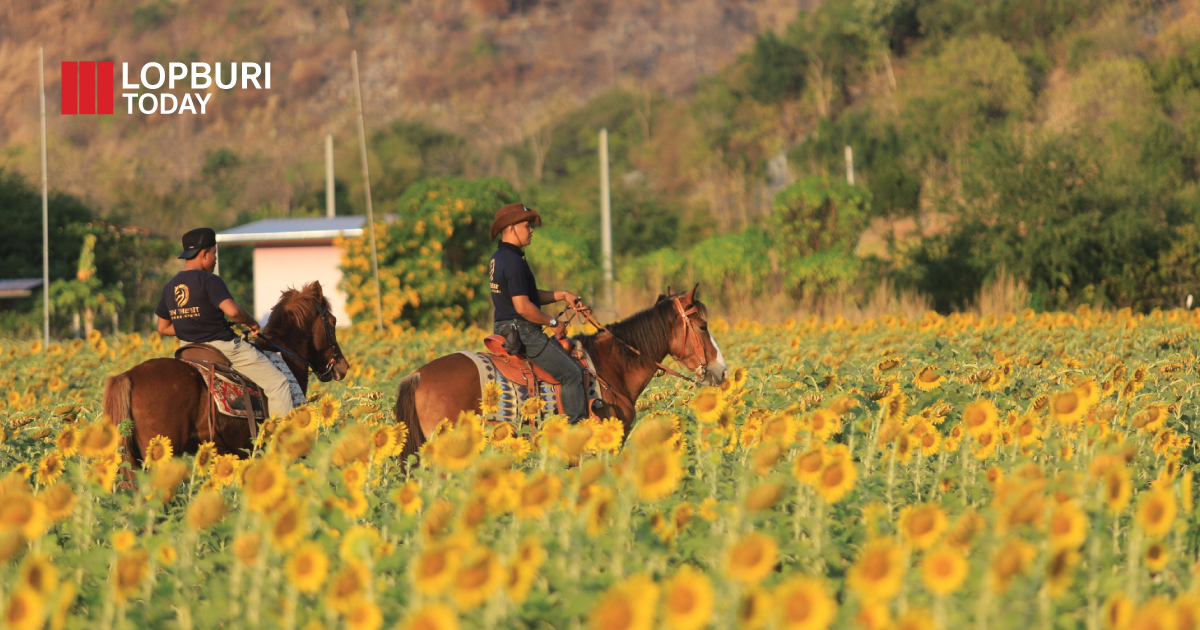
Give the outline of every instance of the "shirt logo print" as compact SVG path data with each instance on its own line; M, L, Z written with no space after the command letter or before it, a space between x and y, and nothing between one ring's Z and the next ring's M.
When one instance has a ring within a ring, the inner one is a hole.
M174 287L174 297L176 302L179 307L183 307L189 302L189 288L185 285L181 284Z

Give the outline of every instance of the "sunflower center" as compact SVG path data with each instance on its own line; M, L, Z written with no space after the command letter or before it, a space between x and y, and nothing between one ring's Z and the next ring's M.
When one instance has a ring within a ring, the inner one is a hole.
M824 487L835 487L842 483L845 476L840 465L831 465L824 470L821 480Z
M644 463L642 467L643 478L646 483L654 483L659 481L666 477L667 472L667 468L666 464L661 457L653 457Z
M668 601L668 607L674 612L678 614L686 614L694 610L696 603L696 595L691 589L685 586L680 586L672 589Z
M889 574L890 568L890 563L886 553L872 553L865 558L863 569L863 576L872 581L879 581L885 578Z
M807 619L812 615L814 608L813 603L808 595L804 593L796 593L788 599L785 605L785 615L788 620L797 622L801 622Z

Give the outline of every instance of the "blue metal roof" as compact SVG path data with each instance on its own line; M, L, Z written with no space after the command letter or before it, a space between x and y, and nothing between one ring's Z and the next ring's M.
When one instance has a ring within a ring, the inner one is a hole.
M339 216L334 218L318 217L276 218L256 221L223 231L217 234L217 242L248 242L282 240L316 240L329 239L339 236L355 237L362 235L366 216Z

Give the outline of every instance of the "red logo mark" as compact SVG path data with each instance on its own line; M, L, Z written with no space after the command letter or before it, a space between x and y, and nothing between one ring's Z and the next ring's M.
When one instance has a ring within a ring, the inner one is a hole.
M62 82L61 110L64 115L87 114L113 114L113 61L66 61L61 62Z

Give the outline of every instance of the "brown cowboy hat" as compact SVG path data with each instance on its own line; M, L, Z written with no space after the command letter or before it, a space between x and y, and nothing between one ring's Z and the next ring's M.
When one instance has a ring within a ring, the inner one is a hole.
M500 233L507 227L531 220L537 226L541 226L542 222L539 214L522 203L513 203L504 206L497 211L491 229L491 240L495 240Z

